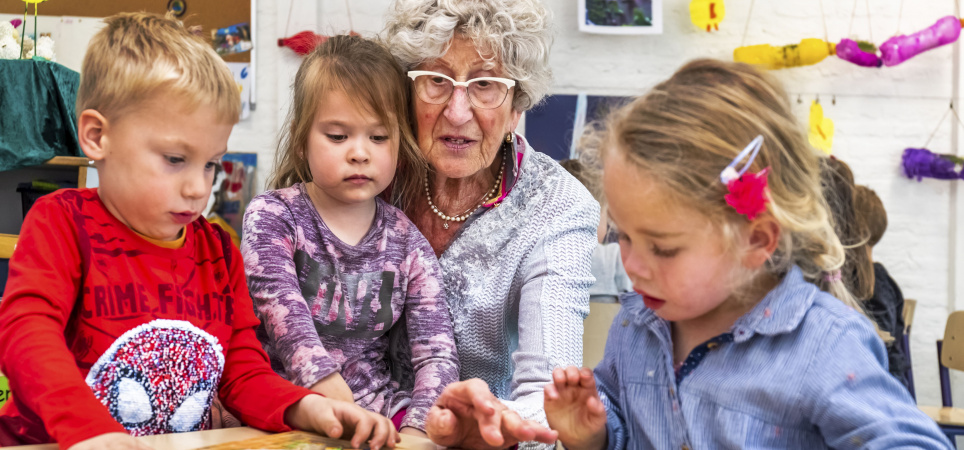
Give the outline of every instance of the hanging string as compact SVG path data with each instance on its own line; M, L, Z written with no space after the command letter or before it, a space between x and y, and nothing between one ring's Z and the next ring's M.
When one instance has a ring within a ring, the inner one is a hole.
M936 134L942 124L947 117L948 113L953 112L953 104L952 102L950 108L946 111L929 137L922 148L927 148L932 139ZM955 111L955 118L957 115Z
M871 0L866 0L866 8L868 24L868 31L870 42L874 42L873 36L872 33L872 25L870 12L869 1Z
M349 27L349 31L354 31L354 29L352 21L351 10L349 0L345 0L347 13L348 15Z
M852 37L852 29L857 7L858 0L854 0L854 4L852 9L852 13L848 28L847 37Z
M824 40L829 43L829 37L826 16L824 11L823 0L820 0L819 2L824 32Z
M293 7L296 0L290 0L289 7L289 11L284 36L289 36L291 19Z
M902 20L902 12L903 8L904 0L901 0L900 2L897 25L897 30L894 35L897 36L901 34L900 31L901 24Z
M745 46L748 29L751 17L752 17L752 13L755 2L755 0L751 0L747 18L745 25L741 42L741 47Z
M962 121L955 109L953 107L953 103L952 103L950 108L949 108L958 122L959 125L963 128L964 128L964 121Z

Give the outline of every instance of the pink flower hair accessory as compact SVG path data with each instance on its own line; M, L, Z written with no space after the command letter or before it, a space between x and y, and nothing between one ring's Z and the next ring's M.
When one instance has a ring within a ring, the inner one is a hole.
M763 135L759 135L746 146L720 174L720 181L727 186L729 193L724 197L725 201L739 213L744 215L751 221L755 219L757 215L765 211L768 200L767 177L770 168L765 168L757 173L746 174L762 147ZM741 169L737 170L736 166L746 158L746 162Z

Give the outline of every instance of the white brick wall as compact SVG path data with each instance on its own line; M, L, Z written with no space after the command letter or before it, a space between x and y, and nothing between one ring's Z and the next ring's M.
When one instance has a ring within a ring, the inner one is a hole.
M802 97L796 111L805 119L810 101L818 94L827 116L836 122L835 154L852 165L857 181L875 188L889 211L890 226L874 257L885 264L903 289L905 297L919 300L911 345L918 398L922 404L938 404L940 400L934 341L942 335L947 312L956 309L955 294L964 295L964 262L955 262L964 255L964 239L956 231L964 221L964 195L958 193L960 182L929 180L917 184L899 175L899 158L905 146L921 147L945 111L960 79L956 44L933 50L892 68L866 69L830 57L818 65L777 72L794 98ZM556 77L554 93L636 95L668 76L687 59L699 57L731 58L733 48L740 45L751 2L730 0L719 32L709 34L696 29L689 21L687 0L664 0L664 34L656 36L608 36L580 34L576 24L576 0L546 0L555 15L557 34L550 60ZM259 177L264 181L271 171L278 127L283 123L290 95L289 85L300 60L288 50L276 47L276 39L285 34L291 0L259 1L256 35L258 55L258 104L250 119L237 126L229 142L231 151L256 151L259 155ZM824 37L820 0L756 1L745 43L783 45L797 42L804 37ZM344 0L294 1L288 35L304 29L338 32L349 29ZM955 11L951 1L918 0L904 3L900 32L912 33ZM390 0L352 0L351 9L355 30L367 35L381 29ZM872 1L872 36L878 45L896 31L901 0ZM847 36L854 2L838 0L824 0L828 36L833 42ZM950 119L943 124L928 148L940 152L957 152L955 123ZM865 0L859 0L852 35L869 39ZM964 405L964 378L954 379L959 405ZM836 106L830 103L836 93Z

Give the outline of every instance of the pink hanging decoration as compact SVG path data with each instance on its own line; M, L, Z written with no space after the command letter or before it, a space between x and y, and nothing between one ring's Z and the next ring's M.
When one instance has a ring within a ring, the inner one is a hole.
M864 51L859 46L858 42L853 40L844 38L836 45L836 55L841 59L863 67L880 67L882 64L882 60L877 54Z
M10 21L10 22L14 28L17 28L24 22L20 19L14 19Z
M897 65L925 51L956 41L960 34L962 26L960 18L952 16L947 16L938 20L934 25L911 35L903 35L891 37L880 46L883 63L888 66Z

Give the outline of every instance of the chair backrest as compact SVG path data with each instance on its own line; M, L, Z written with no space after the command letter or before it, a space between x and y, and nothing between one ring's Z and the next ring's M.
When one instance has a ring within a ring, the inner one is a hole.
M957 370L964 371L964 311L955 311L949 315L947 320L941 353L941 364L949 368Z
M899 341L906 365L904 376L906 380L906 385L912 397L916 400L916 395L914 383L913 369L913 365L910 348L910 335L917 301L912 299L905 299L902 313L904 325L903 335L899 337Z
M6 234L0 234L0 297L2 299L8 275L8 261L12 255L19 236Z
M621 308L621 304L617 303L608 303L590 302L590 313L584 322L583 351L583 367L594 368L602 359L609 330L615 317Z
M916 300L910 299L905 299L902 314L905 327L904 332L905 336L910 334L917 302Z
M7 259L11 258L18 239L18 235L0 234L0 259Z

